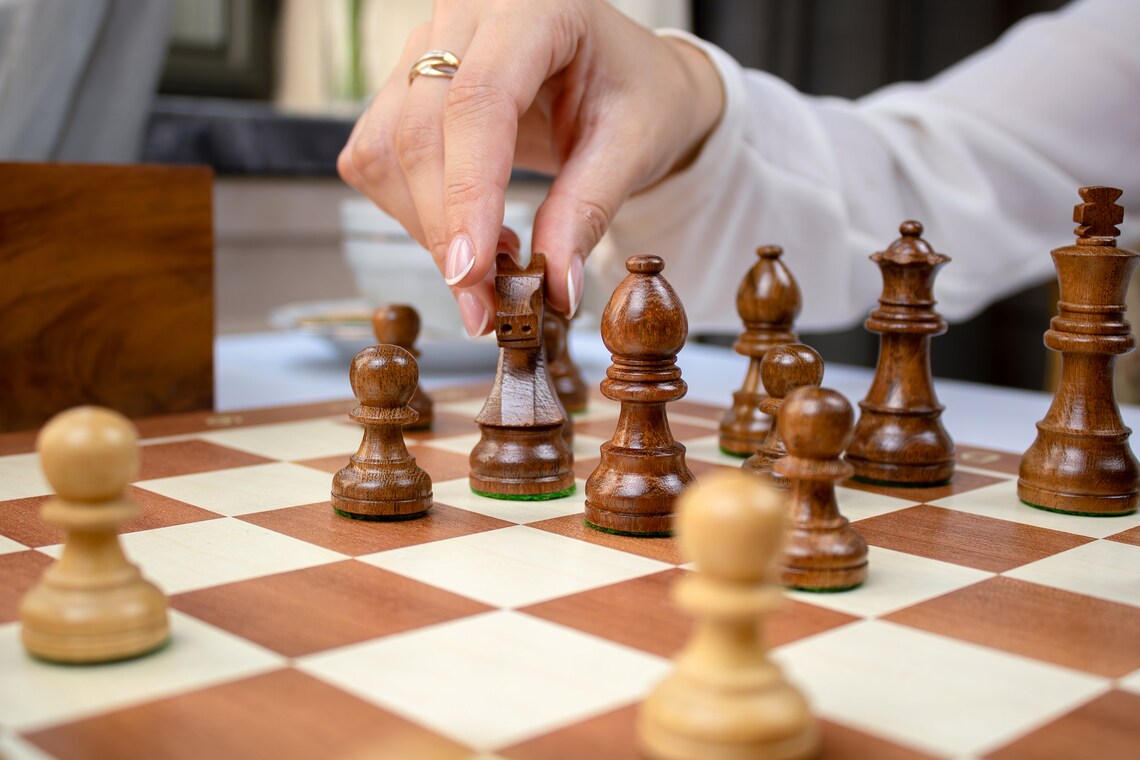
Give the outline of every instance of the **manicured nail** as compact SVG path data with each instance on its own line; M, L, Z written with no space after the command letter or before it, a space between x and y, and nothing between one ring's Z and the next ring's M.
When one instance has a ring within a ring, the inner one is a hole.
M481 303L471 294L467 292L460 292L457 298L461 319L470 338L476 338L483 334L487 326L489 318L488 313Z
M460 282L471 270L475 262L473 245L469 237L464 234L455 236L450 242L446 256L445 273L445 281L447 285L452 286Z
M574 255L571 259L567 274L567 286L569 309L568 318L572 318L575 314L578 308L582 294L583 278L583 262L580 256Z

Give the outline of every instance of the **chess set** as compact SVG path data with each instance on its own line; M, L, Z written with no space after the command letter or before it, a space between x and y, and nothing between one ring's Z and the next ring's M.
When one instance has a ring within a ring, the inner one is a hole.
M655 257L635 257L603 318L603 336L615 359L598 393L583 386L565 349L566 321L542 309L541 257L524 267L500 258L499 367L494 384L421 391L414 366L414 311L393 306L377 311L378 345L358 354L350 374L357 401L226 414L188 414L139 420L137 445L130 424L106 410L71 410L34 433L0 436L0 664L0 754L6 757L545 758L961 758L1132 757L1140 743L1140 522L1134 462L1106 376L1131 339L1113 286L1127 281L1136 257L1107 243L1104 222L1081 222L1078 245L1054 253L1062 279L1061 311L1045 341L1066 356L1061 388L1028 456L948 440L929 376L929 338L947 328L933 309L933 277L946 258L929 248L915 222L876 260L884 272L884 297L867 325L884 336L880 369L857 413L843 396L820 387L822 360L791 331L800 296L777 248L762 248L739 293L746 380L728 409L689 401L674 356L686 338L682 313ZM89 615L60 599L87 598L112 588L115 602ZM1092 188L1077 219L1099 217L1114 199ZM1083 467L1061 467L1083 451Z

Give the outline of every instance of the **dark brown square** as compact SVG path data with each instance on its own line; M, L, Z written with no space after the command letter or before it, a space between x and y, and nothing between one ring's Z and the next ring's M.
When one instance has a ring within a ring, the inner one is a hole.
M432 427L427 430L404 430L404 437L410 443L414 441L423 441L473 433L479 429L472 418L448 412L433 411L433 420Z
M237 518L344 554L355 556L482 532L512 525L502 520L437 503L423 517L398 521L370 521L356 520L337 514L328 501L244 515Z
M1109 540L1140 546L1140 526L1127 530L1108 537Z
M387 758L418 757L447 760L470 757L472 751L384 710L303 673L285 669L183 694L32 733L26 736L36 746L64 760L98 758L169 758L173 760L200 760L204 758L272 758L279 760L318 758Z
M136 480L145 480L268 463L274 460L200 440L190 440L178 442L145 445L140 448L141 460L140 472Z
M529 523L530 527L585 541L594 544L624 551L671 564L679 564L683 562L675 539L671 537L639 537L618 535L591 528L585 524L584 513L572 515Z
M487 611L492 608L455 594L352 560L193 591L173 596L171 606L287 656L295 657Z
M855 522L853 526L872 545L994 572L1001 572L1091 542L1090 538L1023 524L923 504Z
M219 514L134 486L128 486L126 495L137 503L141 509L139 516L123 524L120 529L121 533L140 531L218 518ZM63 531L42 520L40 516L41 508L46 501L55 497L48 495L4 502L0 515L0 533L28 546L37 547L62 543L64 539Z
M956 471L948 484L930 487L905 487L874 485L850 479L843 482L843 486L850 488L917 502L924 503L948 497L955 494L965 493L979 488L1003 482L1003 478L962 471Z
M1114 690L1082 706L985 757L995 760L1068 760L1075 758L1096 758L1107 760L1114 758L1135 758L1140 752L1140 731L1137 726L1140 713L1140 695Z
M1098 599L1050 587L1004 577L996 577L885 616L886 620L1083 671L1109 677L1119 677L1140 668L1140 609L1127 605Z
M0 554L0 578L4 579L0 586L0 624L12 622L18 619L18 610L21 599L40 579L47 568L53 561L50 557L37 551L27 550Z

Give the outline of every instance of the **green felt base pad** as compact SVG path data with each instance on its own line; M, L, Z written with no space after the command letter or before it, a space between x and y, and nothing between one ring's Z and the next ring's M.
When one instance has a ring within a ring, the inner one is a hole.
M483 491L472 488L472 492L480 496L502 500L531 501L543 501L556 499L571 495L576 491L576 484L566 489L544 494L501 494Z
M852 479L859 482L877 486L892 488L929 488L936 487L948 484L951 480L951 478L930 482L906 482L886 481L861 477L853 475Z
M1130 515L1135 513L1136 509L1122 512L1088 512L1064 510L1037 505L1023 499L1019 499L1022 503L1035 509L1053 513L1078 516L1097 517L1117 517Z
M641 538L665 538L673 536L672 531L649 532L640 532L624 531L600 526L592 523L588 520L584 520L585 525L590 528L608 534Z
M371 522L395 522L415 519L424 516L429 510L408 514L390 515L357 514L347 512L334 507L334 511L339 515L350 519Z
M846 592L858 588L864 584L861 582L847 586L832 588L817 588L801 586L787 586L787 588L805 592L822 594Z

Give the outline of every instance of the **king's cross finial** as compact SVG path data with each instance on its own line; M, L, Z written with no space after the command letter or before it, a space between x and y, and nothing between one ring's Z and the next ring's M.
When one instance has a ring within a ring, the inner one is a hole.
M1078 204L1074 207L1073 221L1077 222L1078 226L1074 231L1078 237L1077 244L1082 245L1115 245L1115 239L1121 233L1115 225L1123 223L1124 209L1114 202L1122 195L1122 190L1103 186L1080 187L1079 193L1084 203Z

